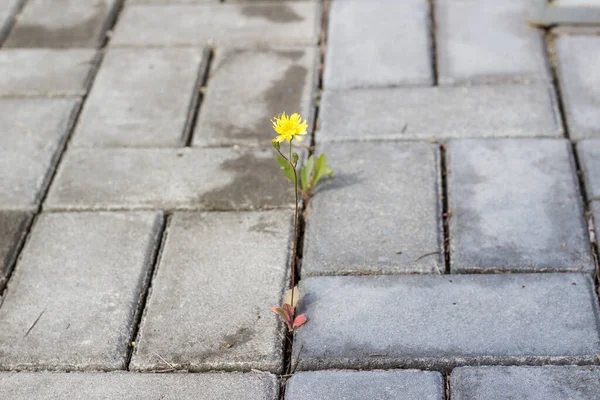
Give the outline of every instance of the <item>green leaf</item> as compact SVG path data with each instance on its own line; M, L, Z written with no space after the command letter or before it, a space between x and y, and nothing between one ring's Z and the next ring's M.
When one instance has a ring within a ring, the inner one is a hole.
M311 155L308 159L306 165L307 166L302 167L301 172L301 180L302 192L306 192L309 184L311 180L313 173L315 161L314 160L314 156Z
M291 183L294 183L294 173L293 169L287 161L280 155L279 155L277 159L277 160L279 164L280 168L284 174Z
M324 175L331 176L333 174L332 170L327 167L327 160L325 154L321 154L318 158L315 167L314 185L316 188L316 186L320 180Z

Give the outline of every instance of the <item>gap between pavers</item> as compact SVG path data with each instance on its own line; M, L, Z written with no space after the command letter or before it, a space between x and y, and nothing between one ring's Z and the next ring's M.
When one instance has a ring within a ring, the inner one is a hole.
M9 276L11 267L15 261L21 244L24 240L30 223L33 217L33 213L22 211L12 211L0 210L0 294L2 293L5 283Z

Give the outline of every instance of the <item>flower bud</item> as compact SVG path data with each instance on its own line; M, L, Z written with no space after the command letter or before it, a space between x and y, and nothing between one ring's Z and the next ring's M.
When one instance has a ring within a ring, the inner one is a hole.
M280 143L278 142L274 139L272 141L272 145L275 150L279 151L280 147Z
M297 163L299 158L299 155L298 154L294 152L292 155L292 159L294 163Z

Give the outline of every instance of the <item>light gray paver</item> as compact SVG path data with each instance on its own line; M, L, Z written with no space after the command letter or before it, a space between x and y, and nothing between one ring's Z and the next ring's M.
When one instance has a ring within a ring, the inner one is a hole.
M27 231L27 228L32 217L30 213L19 211L0 211L0 294L4 286L10 268L15 260L20 243L22 242Z
M329 89L345 89L349 88L406 85L431 85L433 81L430 35L430 19L428 13L428 2L424 0L408 0L396 2L385 0L373 0L366 2L361 0L347 1L333 1L330 11L329 30L327 48L326 66L324 76L324 86Z
M287 381L286 392L286 400L361 400L368 399L409 400L417 399L424 400L444 400L444 383L440 372L414 371L410 370L386 371L345 371L329 371L299 372L295 374Z
M523 400L538 400L557 399L580 400L592 400L600 398L600 369L596 366L557 366L527 367L522 366L518 367L462 367L453 370L450 378L452 400L502 400L506 399Z
M303 370L338 368L443 368L472 364L560 363L595 362L600 346L598 335L597 302L591 277L583 274L560 274L434 275L419 275L364 277L313 277L302 279L300 289L302 296L299 312L307 314L308 321L296 331L294 338L295 359L301 347L298 369Z
M77 400L100 399L143 400L225 400L231 399L260 400L277 400L279 391L277 379L273 375L267 374L214 373L208 374L143 374L119 372L105 373L26 373L0 373L0 396L4 400Z
M2 174L0 181L0 209L23 209L32 210L37 207L46 184L47 180L71 127L80 103L79 99L30 99L6 98L0 100L0 170Z
M585 221L582 201L569 142L561 139L453 140L447 147L449 208L452 213L450 221L450 232L451 272L538 271L582 271L593 272L594 264Z
M588 137L600 137L600 88L600 69L596 67L600 64L600 36L565 36L561 35L556 40L556 51L559 80L564 101L566 114L570 137L574 139L580 139Z
M252 150L226 148L212 149L74 149L69 150L63 160L45 203L47 209L75 210L88 209L145 209L149 208L207 210L231 210L285 207L293 207L293 187L284 178L278 166L272 149Z
M285 111L289 114L298 112L312 124L314 90L316 86L316 70L317 52L315 47L303 48L279 48L272 49L251 49L221 48L217 49L211 72L212 77L208 83L206 96L203 100L197 125L195 131L194 146L212 146L238 144L243 145L258 145L270 147L272 138L276 135L269 120Z
M309 203L303 263L303 276L328 274L401 273L430 273L444 271L439 181L439 157L436 145L381 142L371 144L367 147L360 143L344 143L321 146L317 152L327 154L328 162L337 173L331 182L326 182Z
M25 6L9 36L5 43L6 47L56 48L77 47L98 47L104 40L104 35L115 13L117 0L29 0Z
M526 12L530 2L519 0L436 0L436 16L437 28L436 32L439 80L440 84L549 81L550 76L544 48L543 31L526 24Z
M149 49L110 49L106 55L91 92L82 112L73 141L74 146L124 147L129 146L175 146L184 145L187 128L188 115L195 105L196 94L205 68L206 56L202 49L186 48L151 48Z
M23 0L4 0L0 6L0 45L4 39L9 32L13 18L17 12Z
M600 201L600 139L596 139L594 140L586 140L580 141L577 145L578 156L581 164L587 196L589 201L598 200Z
M282 325L269 308L280 303L287 275L292 226L289 210L246 213L203 213L199 214L175 213L167 232L167 238L142 324L131 368L138 370L158 370L171 367L189 370L243 370L256 369L280 372L283 364L283 346L284 334Z
M269 2L239 4L155 5L127 5L120 16L111 45L141 46L152 45L210 45L228 43L262 44L266 43L275 44L317 44L320 23L320 4L314 2L301 1L281 3Z
M127 351L133 328L139 297L147 279L162 220L161 214L153 212L135 213L69 213L41 214L36 221L8 286L0 312L0 369L65 369L74 370L97 369L102 370L121 369L126 366Z
M321 103L319 132L317 136L319 142L348 140L409 139L486 137L520 137L537 136L562 137L562 129L558 115L554 91L548 85L487 85L463 87L402 88L390 89L366 89L350 91L325 91Z
M85 95L91 76L92 70L97 61L95 50L89 49L1 49L0 54L0 95Z

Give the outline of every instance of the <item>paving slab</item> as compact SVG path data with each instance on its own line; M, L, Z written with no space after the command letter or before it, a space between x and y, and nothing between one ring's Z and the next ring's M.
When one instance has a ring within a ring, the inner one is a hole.
M544 39L544 31L527 25L525 16L530 3L519 0L496 1L492 0L436 0L436 31L439 84L459 84L515 82L550 81L550 72L546 57Z
M586 140L580 141L577 145L577 150L581 168L583 173L584 182L586 190L587 197L589 201L600 200L600 139L596 139L594 140Z
M307 315L308 321L296 331L294 338L295 359L300 370L339 368L367 369L380 368L409 368L444 369L462 365L501 364L569 364L596 361L596 354L600 349L598 334L597 300L592 279L587 274L553 274L437 275L309 277L301 280L300 291L303 295L299 311Z
M175 213L169 224L166 241L138 338L130 369L139 370L159 370L171 368L195 371L220 370L245 370L256 369L280 372L283 365L283 343L285 335L282 325L270 309L274 304L280 304L287 278L292 232L292 220L290 211L276 211L245 213Z
M448 189L449 207L451 211L450 230L451 271L460 273L471 272L575 271L594 272L594 262L584 217L584 209L570 144L567 140L559 139L452 140L447 148Z
M314 2L301 1L280 3L268 2L241 4L145 4L133 4L125 7L119 18L111 44L115 46L180 45L207 45L241 43L249 45L264 44L317 44L320 26L320 4Z
M190 48L151 48L149 49L110 49L107 53L81 114L73 140L73 146L95 147L166 146L183 146L189 131L189 116L196 106L197 94L206 68L207 54L202 49Z
M33 96L85 95L92 77L92 71L98 60L95 50L89 49L1 49L0 54L0 95Z
M331 181L324 180L308 207L302 276L321 275L420 273L438 273L444 270L443 235L441 222L440 173L438 147L433 144L379 143L370 143L367 147L360 143L343 143L320 146L317 152L326 154L330 165L337 174Z
M286 392L286 400L360 400L367 399L410 400L415 399L428 400L444 400L444 384L442 376L439 372L431 372L411 370L383 371L341 371L319 371L299 372L295 374L287 381Z
M70 399L74 400L101 399L146 400L207 400L224 399L273 400L278 399L279 386L276 377L266 373L258 374L222 373L200 374L142 374L121 372L103 373L28 373L0 373L0 396L6 400L57 400Z
M0 293L3 289L13 264L16 259L20 245L23 241L32 217L31 213L20 211L0 211Z
M57 159L63 147L72 125L81 100L75 98L65 99L53 98L34 99L12 98L2 98L0 102L0 170L2 174L0 181L0 209L10 209L33 210L37 208Z
M562 137L562 130L553 88L541 84L526 85L485 85L465 87L400 88L388 89L366 89L346 91L325 91L321 102L319 131L317 138L319 142L351 140L405 140L439 138L500 137Z
M367 2L360 0L351 1L334 1L329 12L327 52L327 61L324 76L324 87L331 89L343 89L363 87L378 87L406 85L433 85L433 76L431 55L429 6L427 0L412 0L397 2L391 2L387 0L372 0Z
M133 213L65 213L41 214L37 219L7 287L0 312L0 369L112 370L125 368L129 344L133 331L140 296L148 279L151 264L163 219L161 213L153 212Z
M531 367L518 366L520 367L462 367L453 370L450 379L452 400L490 400L513 399L541 400L552 399L587 400L599 399L600 395L600 369L596 366L553 366Z
M19 15L16 23L4 45L8 47L43 48L94 47L99 47L104 41L106 32L115 16L118 2L117 0L29 0Z
M285 111L289 114L297 112L312 123L316 83L317 47L296 48L290 47L265 49L218 48L211 69L211 75L203 101L195 131L194 146L204 146L242 145L270 147L272 138L276 135L272 127L271 119Z
M53 210L125 209L239 210L284 207L293 208L293 186L285 180L275 159L273 149L255 150L227 148L211 149L74 149L67 152L59 169L44 206Z
M0 6L0 45L8 34L10 30L14 17L17 13L21 4L22 4L23 0L5 0Z

